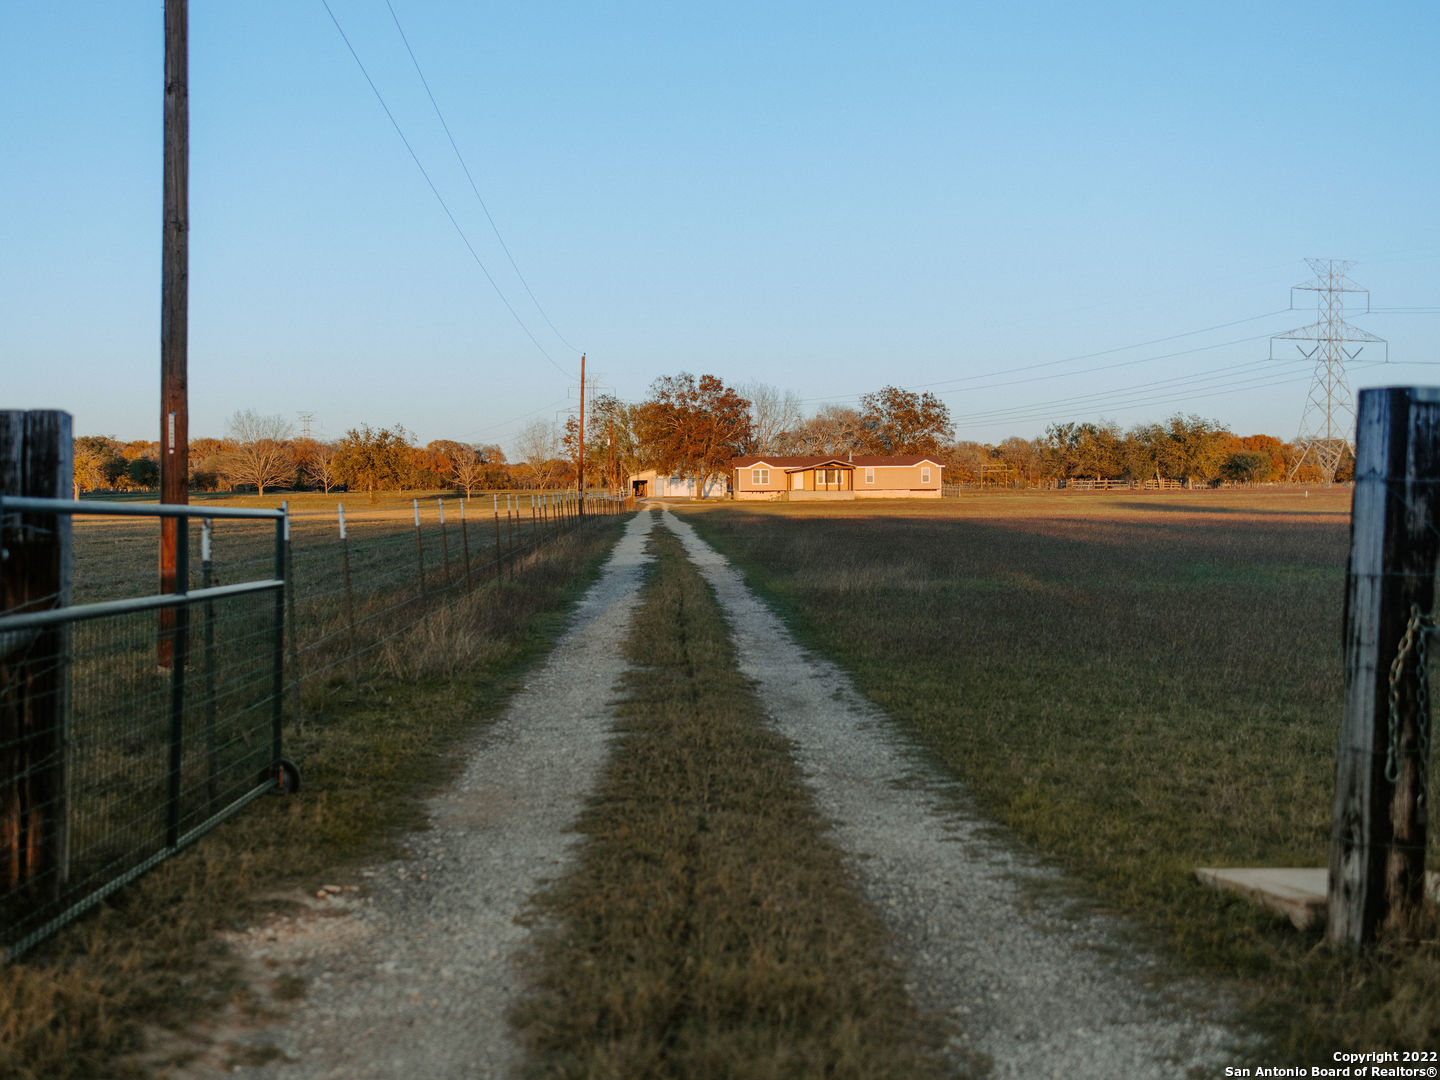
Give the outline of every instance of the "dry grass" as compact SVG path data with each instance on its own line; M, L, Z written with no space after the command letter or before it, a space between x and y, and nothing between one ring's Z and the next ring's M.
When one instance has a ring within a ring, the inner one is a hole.
M961 777L987 812L1073 871L1102 902L1130 913L1187 965L1235 977L1280 1052L1302 1061L1337 1047L1434 1046L1440 1039L1440 947L1389 944L1360 962L1334 957L1275 917L1196 884L1192 870L1199 865L1325 865L1341 698L1340 621L1349 518L1349 492L1181 493L1147 496L992 496L931 503L695 507L688 518L709 540L732 557L806 642L846 665L862 688Z
M395 830L422 825L421 798L463 764L457 749L501 709L525 672L541 657L564 624L566 612L616 539L624 520L612 517L552 545L498 590L492 585L393 639L357 703L346 694L315 694L303 735L289 739L286 752L303 767L305 786L299 796L263 799L0 973L0 1076L28 1080L94 1080L138 1074L132 1062L145 1022L178 1026L242 991L214 933L243 922L258 910L256 894L333 875L347 862L387 854Z
M856 898L849 875L802 786L787 743L770 729L750 687L736 677L734 652L715 601L672 535L661 530L651 544L660 558L627 647L635 669L627 678L620 737L602 782L578 826L585 839L577 869L549 892L539 907L550 926L538 948L539 989L515 1014L531 1053L527 1076L632 1080L703 1077L921 1078L938 1075L935 1056L892 966L886 961L878 919Z

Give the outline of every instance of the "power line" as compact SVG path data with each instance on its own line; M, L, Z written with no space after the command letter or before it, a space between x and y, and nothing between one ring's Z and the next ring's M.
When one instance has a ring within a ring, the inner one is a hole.
M1180 391L1208 388L1218 380L1234 380L1236 372L1248 370L1262 373L1250 376L1251 380L1274 378L1273 362L1267 359L1220 367L1206 371L1078 395L1072 395L1044 401L957 414L954 419L964 421L982 418L1002 419L1012 415L1025 415L1048 411L1049 406L1080 405L1110 401L1127 395L1160 393L1168 396Z
M563 344L574 352L582 351L570 343L556 327L533 292L502 236L459 149L405 33L389 0L385 0L392 18L423 86L473 192L510 264L542 318Z
M559 365L544 348L510 303L482 261L422 163L369 73L331 9L328 0L320 0L325 8L346 46L423 177L468 251L512 317L547 361L566 377L574 379L575 375Z
M1065 358L997 370L959 378L904 386L906 390L919 390L966 383L997 376L1048 368L1114 354L1211 332L1283 314L1291 309L1285 308L1203 328ZM1195 352L1267 338L1270 335L1258 335L1229 342L1108 365L1036 378L969 388L981 389L1076 375L1190 354ZM807 399L801 403L828 402L858 399L863 393Z
M1130 397L1121 396L1102 402L1091 403L1097 406L1118 410L1151 407L1171 402L1184 403L1281 386L1293 386L1307 382L1311 375L1306 374L1275 378L1258 374L1254 379L1228 383L1225 387L1217 389L1187 390L1183 397L1177 397L1173 390ZM1049 409L1028 414L965 421L973 427L987 427L1058 420L1061 416L1073 416L1074 412L1065 412L1060 409ZM1069 405L1074 403L1065 398L1060 404Z

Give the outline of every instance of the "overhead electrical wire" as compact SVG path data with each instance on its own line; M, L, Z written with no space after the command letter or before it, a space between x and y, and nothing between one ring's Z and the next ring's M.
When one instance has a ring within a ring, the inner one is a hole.
M1285 308L1203 328L1083 354L961 377L925 383L906 385L903 389L914 391L972 382L1001 375L1010 375L1020 372L1044 369L1095 358L1211 332L1283 314L1292 309ZM1215 346L1207 346L1200 349L1166 354L1118 364L1057 374L1024 381L1040 381L1044 378L1058 378L1153 360L1170 358L1196 351L1260 339L1271 335L1259 335ZM858 399L863 393L807 399L803 403L826 402ZM1012 382L994 385L1013 385Z
M1205 372L1077 395L953 415L955 421L971 421L983 419L1000 420L1047 413L1055 407L1087 407L1106 404L1138 395L1170 397L1178 393L1207 389L1222 380L1237 388L1253 382L1272 379L1282 375L1273 362L1261 361L1223 367ZM1237 377L1237 371L1249 369L1253 374ZM1303 361L1284 361L1283 365L1299 364ZM1288 373L1283 373L1286 380L1292 376Z
M425 168L335 15L327 0L320 0L353 58L420 172L471 256L505 307L535 347L556 370L571 380L577 376L560 365L541 344L514 308L484 264Z
M390 1L386 0L387 7L440 123L472 190L512 268L526 291L535 307L551 330L562 343L573 352L581 352L578 348L570 344L554 324L532 290L499 230L447 123Z
M1117 410L1150 407L1172 403L1184 405L1194 401L1280 386L1300 385L1313 379L1312 373L1307 373L1276 378L1260 375L1251 380L1230 383L1222 388L1199 387L1185 391L1183 397L1178 397L1173 389L1125 397L1123 391L1105 401L1091 403L1091 407ZM1062 406L1004 417L960 420L972 428L976 428L1044 422L1055 422L1076 416L1075 412ZM1065 406L1073 406L1074 402L1064 402Z

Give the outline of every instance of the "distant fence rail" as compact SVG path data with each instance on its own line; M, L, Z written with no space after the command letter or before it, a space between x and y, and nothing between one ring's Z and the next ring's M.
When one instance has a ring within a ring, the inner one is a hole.
M15 956L218 824L277 783L281 759L285 569L283 511L96 502L0 496L5 539L6 610L0 612L0 950ZM14 584L28 541L67 548L75 515L181 520L176 547L177 591L71 605L67 565L57 588L18 599ZM260 574L224 585L190 590L190 523L201 518L207 555L213 519L262 524L271 534L271 558Z

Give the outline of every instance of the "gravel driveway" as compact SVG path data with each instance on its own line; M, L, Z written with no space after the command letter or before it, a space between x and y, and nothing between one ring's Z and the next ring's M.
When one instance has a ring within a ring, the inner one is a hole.
M516 920L538 885L565 872L575 819L603 764L612 725L608 699L621 670L620 651L637 598L653 514L636 517L549 660L476 743L463 778L431 804L432 828L407 840L412 858L367 869L361 889L309 901L311 912L272 920L235 939L258 984L305 986L297 1000L273 1004L285 1018L268 1026L236 1024L213 1034L231 1059L248 1048L250 1065L226 1069L215 1051L169 1077L197 1080L239 1073L278 1080L503 1077L517 1060L503 1018L522 988L511 963L528 933ZM1036 900L1022 882L1048 873L1014 851L965 806L963 794L899 740L890 722L854 690L841 670L801 649L721 557L668 511L662 515L714 588L735 634L744 674L756 681L774 723L790 739L839 844L853 856L863 892L895 932L896 951L918 1005L954 1021L956 1058L991 1059L996 1077L1129 1078L1188 1077L1193 1066L1220 1068L1239 1059L1227 1029L1201 1012L1183 1011L1141 988L1147 961L1115 946L1117 926Z

